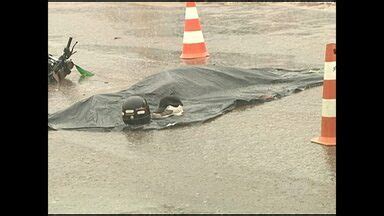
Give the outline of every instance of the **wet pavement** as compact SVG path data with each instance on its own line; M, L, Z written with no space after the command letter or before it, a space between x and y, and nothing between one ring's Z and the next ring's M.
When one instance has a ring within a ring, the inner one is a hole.
M336 189L335 147L326 147L311 143L310 139L320 134L322 87L317 87L276 101L236 110L203 124L158 131L114 132L48 131L49 164L48 185L49 213L335 213ZM59 3L49 3L48 26L49 37L48 46L51 54L60 55L70 35L79 43L76 47L77 52L72 58L75 63L95 73L94 77L82 80L74 69L59 90L55 90L55 86L48 86L48 109L50 113L63 109L80 100L95 94L120 91L150 75L184 65L179 58L181 51L185 9L182 3ZM249 68L260 67L273 67L291 69L323 67L325 43L335 42L335 5L320 3L198 3L198 10L209 55L208 64Z

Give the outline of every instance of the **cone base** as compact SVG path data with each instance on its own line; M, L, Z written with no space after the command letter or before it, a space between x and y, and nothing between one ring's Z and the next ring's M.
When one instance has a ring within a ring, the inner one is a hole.
M207 63L208 62L208 58L210 57L202 57L204 58L200 58L186 59L181 59L184 64L191 65L203 65Z
M318 137L311 139L311 143L312 142L319 144L330 146L336 146L336 137Z
M207 57L209 56L208 52L204 52L202 53L186 54L183 53L183 54L179 57L183 59L187 59L202 58Z

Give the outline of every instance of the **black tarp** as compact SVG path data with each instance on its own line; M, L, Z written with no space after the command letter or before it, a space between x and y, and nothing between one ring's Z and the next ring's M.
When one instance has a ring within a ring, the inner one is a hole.
M283 97L306 88L321 85L323 81L323 73L313 72L309 69L301 70L289 70L269 68L247 69L214 66L198 67L187 66L180 68L162 72L148 77L127 89L116 93L95 95L74 104L66 109L48 115L48 127L55 130L64 129L92 130L96 128L120 130L126 129L121 117L121 107L124 99L132 95L139 95L147 99L151 110L155 110L161 98L170 95L178 96L184 104L184 115L155 120L139 129L161 129L173 126L206 121L221 115L239 106L261 103Z

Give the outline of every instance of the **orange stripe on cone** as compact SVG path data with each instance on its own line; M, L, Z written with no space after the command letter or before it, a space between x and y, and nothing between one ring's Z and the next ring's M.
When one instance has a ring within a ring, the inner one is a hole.
M196 3L194 2L186 2L186 7L196 7Z
M336 97L336 80L324 80L323 85L323 99L335 99Z
M323 89L322 114L321 133L320 137L317 137L311 140L312 142L325 145L332 146L336 145L336 65L335 67L336 61L336 44L332 43L326 45L325 60L324 80ZM330 64L333 67L329 67Z
M196 7L196 2L186 2L186 17L184 27L183 46L182 53L180 58L185 59L204 58L209 56L206 46L205 41L202 34L200 22L196 10L192 7ZM200 61L203 62L205 61Z
M332 62L336 61L336 44L332 43L331 44L327 44L326 49L325 61L328 62Z
M189 59L190 58L202 58L208 56L208 53L206 49L205 43L197 43L195 44L184 44L183 47L183 53L181 58L185 58Z
M336 117L322 117L322 124L321 133L323 137L330 137L328 138L334 137L335 139L336 135Z
M185 20L184 31L184 32L187 31L200 31L201 29L201 28L200 24L199 19L192 19L188 20Z

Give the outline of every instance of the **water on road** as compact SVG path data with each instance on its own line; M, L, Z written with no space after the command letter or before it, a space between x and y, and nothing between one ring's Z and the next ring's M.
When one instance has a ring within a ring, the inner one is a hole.
M336 179L335 158L335 148L312 144L310 139L320 134L322 87L317 87L276 101L236 110L209 122L202 124L157 131L101 132L71 131L48 131L49 162L49 213L335 213L335 184ZM96 75L83 81L74 69L57 92L53 86L48 86L49 114L63 109L80 100L95 94L120 91L152 74L165 70L183 66L179 57L181 53L184 19L184 3L56 3L50 2L48 14L49 52L57 56L61 54L69 36L80 42L76 47L77 52L72 58L75 62ZM197 3L204 36L210 56L207 64L248 68L269 67L292 69L323 67L325 43L335 42L335 3Z

